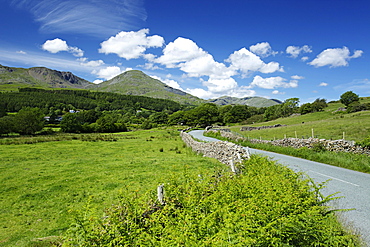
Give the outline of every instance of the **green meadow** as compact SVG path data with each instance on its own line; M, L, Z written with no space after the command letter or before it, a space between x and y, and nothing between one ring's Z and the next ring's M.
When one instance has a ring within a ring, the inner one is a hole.
M114 135L115 139L94 138L94 135L80 139L76 138L65 140L24 144L0 145L0 219L0 246L39 246L35 239L51 236L60 236L68 229L72 221L73 212L82 208L88 201L99 210L109 206L118 201L118 195L128 191L134 190L140 192L155 191L158 185L167 181L170 176L182 174L185 170L191 173L201 174L223 165L213 159L205 158L195 154L182 143L178 131L154 130L152 131L138 131Z

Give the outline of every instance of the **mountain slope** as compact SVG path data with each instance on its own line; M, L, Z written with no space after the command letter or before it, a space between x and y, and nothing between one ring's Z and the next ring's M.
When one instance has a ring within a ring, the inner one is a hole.
M156 98L168 99L184 104L189 104L194 105L199 104L205 102L204 100L189 94L182 91L168 86L162 82L147 75L140 71L136 70L132 70L123 73L109 80L97 85L90 85L88 89L106 92L111 92L123 94L145 96Z
M240 98L225 96L215 99L211 99L207 101L218 105L232 105L230 104L246 105L256 107L267 107L278 104L281 104L282 102L276 99L268 99L261 97L248 97Z
M0 85L2 91L11 90L15 90L18 88L29 87L52 88L72 88L83 89L92 83L88 82L88 81L76 76L70 72L62 72L54 70L49 69L44 67L35 67L27 69L23 68L18 68L8 67L0 65Z

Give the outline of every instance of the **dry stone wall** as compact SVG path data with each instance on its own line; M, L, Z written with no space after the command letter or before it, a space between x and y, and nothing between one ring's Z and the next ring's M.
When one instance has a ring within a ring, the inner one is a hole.
M304 147L309 148L313 148L319 145L327 150L337 152L347 152L359 154L363 154L370 155L370 149L355 145L355 142L351 141L343 140L330 140L314 138L303 139L295 138L287 138L283 139L273 141L254 139L248 139L251 143L263 143L286 147L300 148ZM208 130L211 131L215 131L220 132L221 136L227 138L238 141L248 140L247 139L247 138L239 136L231 132L227 132L216 130Z
M244 126L240 128L240 131L249 131L256 130L267 129L281 127L285 126L287 125L275 124L277 125L267 126L254 127L248 126Z
M181 132L180 136L187 146L191 147L194 152L201 153L207 157L215 158L221 162L229 165L231 161L236 162L241 162L242 160L249 159L249 153L247 149L235 144L229 142L221 141L211 142L207 143L195 141L190 134L185 132Z

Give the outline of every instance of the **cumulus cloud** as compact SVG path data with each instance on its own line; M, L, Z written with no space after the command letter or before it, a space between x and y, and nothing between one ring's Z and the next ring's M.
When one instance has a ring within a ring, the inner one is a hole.
M255 86L266 89L273 89L281 87L284 88L294 88L298 87L298 80L290 80L288 83L286 79L279 76L277 77L261 78L263 77L256 75L258 76L255 76L251 84L250 83L250 87L255 87Z
M311 53L312 51L312 49L307 45L305 45L301 47L297 46L288 46L286 49L286 53L290 55L292 58L296 58L302 53Z
M122 73L126 71L130 70L132 69L121 70L121 68L117 66L109 66L103 69L95 70L91 73L94 74L99 78L102 78L106 80L109 80Z
M163 50L163 55L156 59L155 62L164 65L168 68L179 68L183 71L187 73L187 76L192 77L210 76L222 78L228 78L231 76L235 75L235 71L229 68L224 64L215 61L212 55L211 55L198 46L194 41L185 38L179 37L174 41L169 43Z
M282 67L276 62L271 62L267 64L262 61L260 57L246 49L247 48L243 48L237 51L236 51L232 54L229 57L226 61L227 62L231 63L231 67L241 71L244 75L247 75L253 72L272 73L279 71L284 71Z
M344 48L333 48L327 49L323 51L312 61L307 64L309 64L313 66L318 67L328 66L333 67L348 66L348 63L350 59L360 57L364 51L358 50L357 49L351 57L350 52L347 47L342 47Z
M189 39L179 37L174 41L169 43L163 50L163 55L156 60L156 62L164 65L168 68L172 68L176 67L179 63L184 62L190 61L193 59L207 55L207 54L203 49L199 48L195 42Z
M27 52L20 50L15 53L26 55L24 54L27 54Z
M79 57L83 56L84 52L80 49L76 47L72 47L67 45L67 42L61 39L57 38L53 39L55 40L48 40L42 45L42 49L51 53L57 53L62 51L66 51L73 54L75 56Z
M275 55L279 53L277 52L272 50L272 49L269 43L267 42L261 42L263 43L258 43L249 47L249 50L255 54L260 56L263 57L267 57L271 55Z
M33 15L36 22L40 24L40 30L49 33L80 33L101 37L114 34L121 30L133 29L137 26L145 21L147 17L145 9L143 5L143 0L123 0L119 1L113 0L67 0L63 1L57 0L12 0L12 5L28 11Z
M164 43L164 39L160 36L156 35L152 36L147 36L149 29L142 29L136 32L134 31L127 32L121 31L115 36L110 37L109 39L101 43L101 47L99 50L100 53L110 54L111 53L116 54L120 57L127 59L127 60L134 59L144 56L149 54L144 54L147 48L154 47L162 47ZM154 55L149 55L152 60Z
M328 85L328 83L322 82L318 85L321 87L329 86Z

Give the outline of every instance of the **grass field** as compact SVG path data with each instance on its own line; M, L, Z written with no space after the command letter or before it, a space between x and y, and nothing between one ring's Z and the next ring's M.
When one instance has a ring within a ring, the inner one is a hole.
M347 114L341 113L333 113L340 107L345 107L340 103L330 103L328 107L322 112L312 113L304 115L285 118L281 118L272 121L250 125L251 126L269 126L277 124L288 125L282 127L270 129L247 131L240 131L240 126L235 126L231 127L232 130L238 132L247 137L254 139L260 139L268 140L288 138L290 137L307 138L312 136L312 129L315 137L334 140L343 139L343 131L346 140L361 141L368 136L370 136L370 111L365 111ZM370 102L370 97L366 98L362 98L361 103L366 103Z
M76 140L37 143L33 144L7 145L0 145L0 219L0 246L39 246L31 241L36 238L61 235L70 225L72 215L68 212L81 208L90 200L92 204L98 208L108 207L117 200L117 195L126 189L140 191L156 190L157 185L166 181L169 176L182 174L185 169L192 173L203 173L222 165L218 161L194 154L189 148L185 147L179 136L178 132L163 130L154 130L125 133L117 135L117 141L99 141L95 142Z

